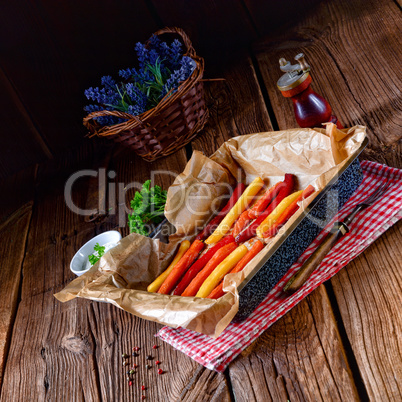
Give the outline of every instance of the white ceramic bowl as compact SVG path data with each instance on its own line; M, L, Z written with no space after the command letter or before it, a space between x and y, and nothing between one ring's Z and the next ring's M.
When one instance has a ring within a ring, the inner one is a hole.
M98 235L94 237L82 246L74 256L70 263L70 270L78 276L82 275L90 269L90 266L86 268L89 255L93 254L95 245L97 242L101 246L111 243L116 245L122 238L121 234L117 231L108 231ZM107 251L114 247L114 246L108 248Z

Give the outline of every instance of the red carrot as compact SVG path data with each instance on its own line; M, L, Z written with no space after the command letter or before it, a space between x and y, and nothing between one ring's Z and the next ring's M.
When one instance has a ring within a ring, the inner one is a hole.
M233 243L236 241L232 235L228 235L222 239L215 245L208 250L190 267L174 290L173 295L181 295L187 287L197 274L201 271L214 255L217 251L227 244Z
M201 286L208 277L219 264L230 254L238 247L236 243L233 242L226 245L216 252L207 264L196 276L181 295L184 296L195 296Z
M263 213L261 213L255 221L251 223L251 225L238 235L235 239L236 243L239 244L244 242L255 236L256 236L256 231L258 227L271 213L279 204L283 199L292 193L294 187L295 181L295 176L290 174L286 174L284 182L282 182L286 185L282 187L278 194Z
M315 190L313 186L309 185L297 199L292 202L274 223L267 232L263 233L264 238L276 236L275 235L280 228L280 227L284 225L290 218L299 208L298 202L310 196Z
M246 187L246 185L242 183L238 183L238 184L234 190L231 197L227 203L222 209L204 228L195 238L197 240L205 240L216 228L223 219L228 212L230 211L244 191Z
M239 272L244 269L245 266L263 249L264 245L259 239L253 245L248 252L237 264L229 273L235 273ZM225 294L223 290L223 279L220 284L212 291L208 297L212 299L217 299L221 297Z
M256 202L252 208L248 210L248 215L250 219L254 219L258 217L268 206L272 201L279 193L281 189L285 186L285 182L279 182L265 192L261 198Z
M199 240L195 240L190 247L179 261L165 280L157 292L163 294L168 294L173 288L196 258L203 248L205 244Z
M245 210L240 216L236 222L233 228L232 234L234 237L238 235L247 225L251 220L249 216L248 210Z

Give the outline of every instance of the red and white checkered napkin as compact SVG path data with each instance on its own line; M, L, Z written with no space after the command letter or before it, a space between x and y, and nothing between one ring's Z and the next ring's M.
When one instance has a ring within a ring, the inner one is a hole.
M332 226L335 221L343 218L352 210L354 206L368 197L377 189L382 182L389 180L393 183L388 190L376 203L359 214L351 226L351 231L342 238L332 249L318 268L300 290L291 296L284 295L281 291L286 282L312 253L320 242L325 233L320 234L288 272L246 321L238 324L230 324L217 339L181 328L175 329L164 327L157 334L160 338L186 354L199 363L210 369L222 372L233 359L267 329L316 288L334 275L402 217L402 171L385 165L367 161L362 161L362 166L364 177L363 183L337 216L329 224L327 228Z

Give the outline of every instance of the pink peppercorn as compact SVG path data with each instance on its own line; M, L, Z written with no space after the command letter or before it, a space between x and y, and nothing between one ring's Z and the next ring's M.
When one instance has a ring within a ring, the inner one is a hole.
M163 370L162 369L158 369L158 374L163 374Z
M158 360L154 363L157 365L161 364L162 363Z

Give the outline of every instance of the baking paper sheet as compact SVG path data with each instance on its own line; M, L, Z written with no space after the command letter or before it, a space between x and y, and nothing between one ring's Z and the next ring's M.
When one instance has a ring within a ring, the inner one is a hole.
M75 279L54 297L64 303L76 297L111 303L139 317L173 327L184 327L216 338L231 321L238 310L238 297L237 286L264 256L281 235L286 235L286 230L318 193L303 201L302 206L281 231L240 273L227 275L223 288L229 292L218 300L165 295L147 292L146 287L168 266L181 241L185 239L192 240L196 231L203 227L217 209L227 201L231 190L238 180L248 184L257 176L262 177L268 187L282 180L285 173L293 173L297 178L297 191L312 183L319 192L335 176L353 153L358 150L365 137L365 127L358 126L338 131L333 124L328 124L325 129L297 129L251 134L233 138L226 142L209 158L198 151L194 152L184 171L175 180L168 192L165 215L177 230L168 244L136 234L132 234L122 239L116 247L107 253L85 274Z

